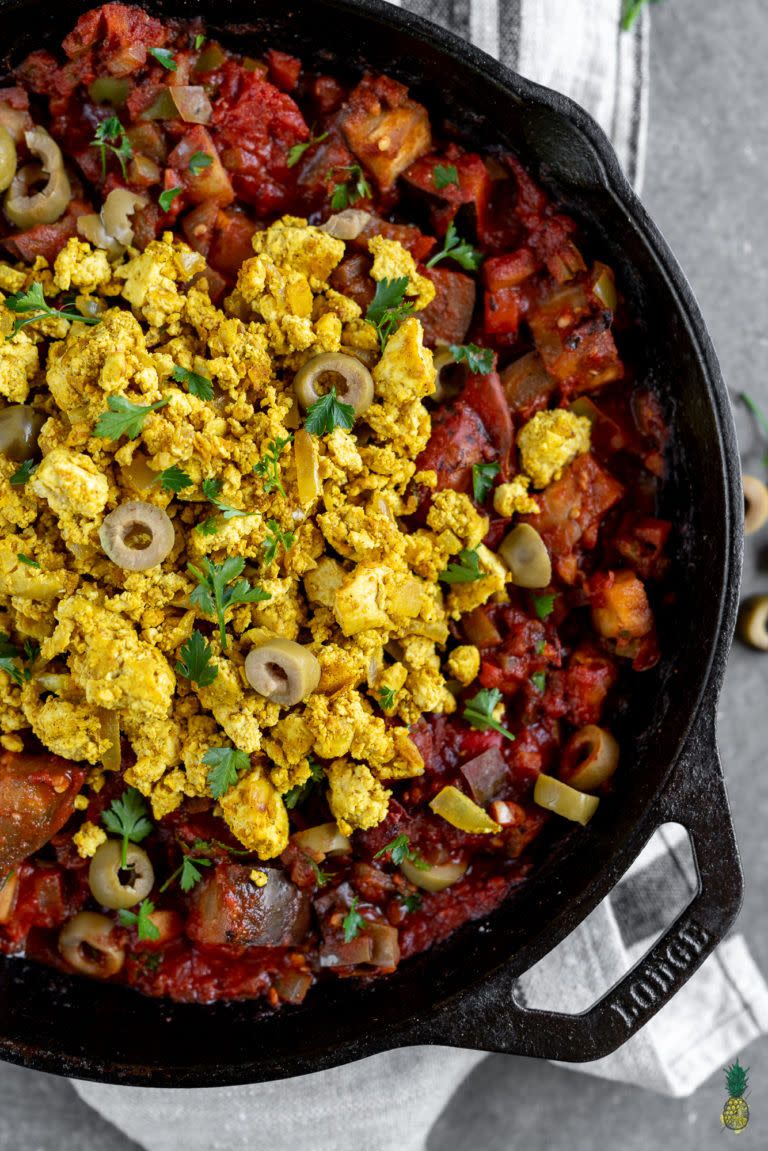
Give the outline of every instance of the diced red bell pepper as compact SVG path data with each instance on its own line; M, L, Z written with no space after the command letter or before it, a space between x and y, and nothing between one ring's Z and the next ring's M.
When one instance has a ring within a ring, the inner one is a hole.
M301 70L301 61L297 58L281 51L274 49L269 49L266 54L266 58L269 71L269 78L278 88L285 92L291 92L296 88Z

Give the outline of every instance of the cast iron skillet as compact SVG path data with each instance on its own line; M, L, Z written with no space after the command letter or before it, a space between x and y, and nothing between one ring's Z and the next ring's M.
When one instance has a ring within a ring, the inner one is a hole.
M736 611L740 566L742 502L737 451L727 396L712 346L689 286L661 236L630 189L601 130L576 104L523 79L442 29L376 0L162 0L145 6L163 17L203 15L222 40L255 54L272 45L351 77L367 66L398 76L439 116L445 113L476 145L509 144L593 235L595 252L613 266L641 324L637 350L641 377L654 384L671 418L675 444L661 512L676 523L674 568L677 602L660 620L663 657L656 671L643 675L618 724L624 755L615 797L604 801L588 828L566 838L533 880L483 924L469 924L443 945L404 963L395 975L368 986L338 979L312 991L303 1006L271 1014L257 1003L198 1006L152 1000L116 986L73 978L15 959L0 965L0 1055L8 1060L51 1072L120 1083L165 1086L207 1086L267 1080L317 1071L397 1046L439 1044L574 1061L598 1059L621 1045L675 993L729 929L741 903L742 881L715 740L715 710ZM611 889L659 824L671 820L682 822L692 836L699 876L698 895L641 962L589 1011L573 1016L524 1009L515 999L514 980L569 933ZM6 67L34 48L56 45L90 3L71 0L0 0Z

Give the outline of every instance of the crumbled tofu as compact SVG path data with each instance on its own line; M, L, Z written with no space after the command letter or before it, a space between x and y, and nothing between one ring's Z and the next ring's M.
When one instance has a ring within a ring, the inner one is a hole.
M374 280L379 281L386 279L391 280L406 277L409 281L405 291L406 297L415 297L414 306L416 310L422 310L428 306L435 297L436 289L431 280L418 273L413 256L400 242L378 235L371 238L368 243L369 250L374 259L371 275Z
M587 417L579 416L567 409L538 411L522 428L516 437L523 470L531 479L534 488L542 489L560 478L564 468L579 455L589 451L590 443L591 423Z
M56 258L54 266L54 283L59 290L65 292L74 287L87 294L92 293L98 288L109 283L112 278L112 270L106 253L72 236Z
M86 820L72 836L73 841L81 858L91 858L102 844L106 842L107 838L106 832L100 827Z
M531 482L530 477L523 475L516 475L511 481L498 485L494 491L493 498L494 510L500 515L506 518L510 518L515 514L538 514L540 510L538 503L527 493Z
M223 817L231 831L246 848L257 853L262 860L279 856L288 845L289 831L288 815L281 796L268 779L262 777L256 769L244 777L219 800Z
M375 826L386 817L391 793L375 778L368 767L361 763L354 763L340 759L331 763L327 769L327 776L329 784L328 802L332 813L342 834L349 835L356 829L367 829Z
M258 887L265 887L268 881L268 877L266 873L258 869L252 869L249 876L252 882Z
M480 651L473 645L460 645L452 651L447 661L447 668L450 674L462 684L470 684L477 677L480 667Z

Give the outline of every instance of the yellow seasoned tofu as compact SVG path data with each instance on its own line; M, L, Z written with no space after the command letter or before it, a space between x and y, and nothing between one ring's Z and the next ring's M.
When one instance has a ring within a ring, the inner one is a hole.
M331 812L342 834L349 835L356 829L367 829L375 826L386 817L391 792L382 786L365 764L352 762L344 759L336 759L328 766L326 772L329 785L328 801Z
M6 340L0 331L0 394L11 403L24 403L28 396L31 384L39 369L39 355L37 346L26 332L21 331L11 340Z
M564 468L579 455L589 451L591 427L590 419L565 409L539 411L518 431L517 442L523 471L530 477L534 488L542 489L560 478Z
M405 291L405 297L414 298L414 308L421 311L428 306L435 297L436 289L432 281L418 272L413 256L400 242L377 234L368 241L369 251L374 258L370 276L375 280L394 280L405 277L409 281Z
M90 457L63 447L54 449L44 457L30 480L31 490L46 501L53 512L63 521L82 517L93 519L103 514L109 495L109 481Z
M538 514L540 510L539 506L535 499L527 493L531 482L530 477L521 474L515 476L508 482L499 484L493 492L493 502L494 510L500 515L506 518L510 518L515 514Z
M224 819L231 831L246 848L255 852L262 859L269 859L280 855L288 845L289 833L288 814L280 793L267 778L263 777L258 768L245 776L220 799L220 806Z

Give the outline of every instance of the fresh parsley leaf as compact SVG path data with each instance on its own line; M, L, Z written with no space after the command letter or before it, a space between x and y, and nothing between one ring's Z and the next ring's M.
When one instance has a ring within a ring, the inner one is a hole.
M170 49L164 48L148 48L148 53L152 56L167 70L173 72L177 71L177 64Z
M150 899L144 898L139 905L138 912L124 909L119 910L118 917L121 924L126 927L136 926L139 940L146 941L157 940L160 936L160 931L156 924L152 921L151 916L155 910L155 906Z
M542 655L546 648L546 639L541 639L537 641L534 650L537 655Z
M345 181L334 185L331 200L331 208L336 212L346 209L361 200L372 197L372 191L359 164L353 164L335 168L334 172L345 172L350 173Z
M266 495L275 490L279 491L284 498L286 494L281 479L281 470L279 459L285 447L292 442L293 435L285 436L269 442L266 452L253 467L253 471L263 479L263 488Z
M15 472L10 476L10 484L14 486L21 486L28 482L38 465L35 461L29 459L22 462Z
M40 563L33 558L23 553L18 553L17 558L20 562L28 566L39 569L41 567Z
M287 157L287 167L292 168L298 163L307 150L313 147L327 138L329 134L327 131L320 135L312 137L306 141L293 146L288 150Z
M193 482L190 476L182 469L176 465L172 465L158 474L153 483L159 483L163 489L174 493L178 493L188 487L192 486Z
M623 0L621 22L621 26L624 31L628 31L634 23L647 0ZM652 2L658 2L658 0L652 0Z
M23 643L25 659L30 663L34 663L38 657L40 652L40 645L33 640L27 639Z
M383 710L390 710L394 707L395 699L397 692L395 688L383 687L376 692L380 704Z
M459 185L459 177L457 169L455 165L447 165L437 164L433 170L433 182L436 189L441 190L451 185Z
M473 247L458 236L455 225L452 221L448 228L444 241L443 247L427 261L426 265L429 269L435 266L442 260L447 258L455 260L464 270L476 271L479 267L483 257L481 252Z
M5 672L16 685L20 686L30 678L28 669L24 669L21 664L22 657L20 652L11 641L9 636L5 633L0 633L0 671Z
M545 672L538 672L531 675L531 682L537 690L538 692L543 693L546 686L547 677Z
M283 531L276 519L268 519L267 524L269 530L264 542L264 561L266 565L272 564L276 558L278 548L281 544L286 552L291 549L295 541L295 533Z
M179 186L167 189L160 194L158 200L160 208L165 212L169 211L174 200L182 193L183 189Z
M512 741L516 737L493 718L493 711L502 700L502 694L497 688L491 689L482 689L470 700L465 702L463 717L474 729L482 731L493 729Z
M308 761L310 775L304 783L289 790L283 797L283 801L286 808L291 810L298 806L306 799L317 783L321 782L324 777L322 766L310 755Z
M90 326L102 322L99 316L83 316L70 305L62 309L52 308L45 300L42 284L35 280L26 291L9 294L3 302L3 306L16 315L11 333L6 337L6 341L11 341L22 328L46 318L65 319L71 322L80 322Z
M197 176L203 171L211 166L212 162L212 158L210 154L202 151L196 151L190 158L188 168L192 175Z
M202 492L205 497L217 510L225 521L254 514L245 510L236 508L220 499L221 482L213 478L209 478L202 481ZM206 535L215 534L217 528L215 523L211 531L211 521L210 518L197 527Z
M229 608L241 603L263 602L272 598L269 593L258 587L254 587L245 579L238 579L245 566L245 559L241 557L229 557L219 564L212 561L206 556L201 560L202 571L189 563L186 568L198 581L198 585L190 595L190 603L199 608L206 614L215 615L218 621L222 651L227 649L227 641L225 623L226 613Z
M467 583L485 578L487 573L480 569L479 558L476 549L462 549L458 554L459 563L453 562L449 563L448 568L437 577L442 581L449 584Z
M308 407L305 422L305 429L312 434L319 436L332 432L337 426L347 430L352 428L355 418L355 410L353 406L338 400L335 385L328 392Z
M466 345L450 344L448 349L455 363L465 363L473 374L489 374L493 368L494 354L492 350L471 343Z
M88 146L100 149L102 176L103 180L106 174L107 151L113 153L119 161L124 179L127 178L126 162L133 157L133 150L125 129L117 116L112 115L98 124L93 139Z
M422 901L421 895L417 892L401 894L398 897L408 913L412 913L420 908Z
M493 480L500 470L500 465L496 463L472 464L472 473L473 493L475 501L479 504L484 503L493 485Z
M193 46L196 51L200 50L205 42L206 38L204 34L199 33L195 35L194 39Z
M102 820L107 830L122 838L122 867L126 868L128 842L139 843L152 831L152 823L148 817L146 803L142 795L135 788L128 788L121 797L113 801L110 807L102 813Z
M117 440L124 434L130 439L135 439L140 433L147 415L164 407L169 401L167 397L162 399L151 405L141 405L132 403L120 395L110 395L107 400L108 411L101 414L94 428L95 437Z
M202 400L209 401L213 398L214 391L211 380L202 375L174 364L170 377L176 382L184 384L189 393Z
M377 282L374 298L367 310L365 319L375 327L379 336L381 351L385 350L388 340L403 321L414 309L414 301L405 301L405 295L410 281L406 275L392 279L385 278Z
M405 861L412 862L419 870L427 870L429 865L410 845L409 837L405 834L399 834L374 855L374 859L378 859L388 855L391 861L395 866L399 866Z
M356 895L352 897L349 910L342 922L344 933L344 941L348 943L355 939L366 922L358 912L357 907L360 899Z
M144 951L134 957L141 963L142 968L154 972L158 969L162 961L162 954L158 951L154 952Z
M176 663L176 671L200 687L209 686L216 678L218 674L218 669L215 665L211 665L212 649L203 636L199 631L195 630L182 646L180 650L181 659Z
M538 618L543 621L547 619L553 610L556 596L555 594L538 595L532 596L535 612Z
M215 747L210 749L202 756L203 763L210 767L207 777L213 798L218 799L236 784L241 772L250 767L250 758L248 754L236 748L226 747Z
M330 881L332 877L332 873L322 870L315 860L313 860L310 856L306 855L306 859L312 868L314 873L316 882L320 888Z
M173 872L159 890L162 894L178 877L181 889L184 893L189 893L202 878L201 868L213 866L213 859L201 858L184 855L181 865Z

